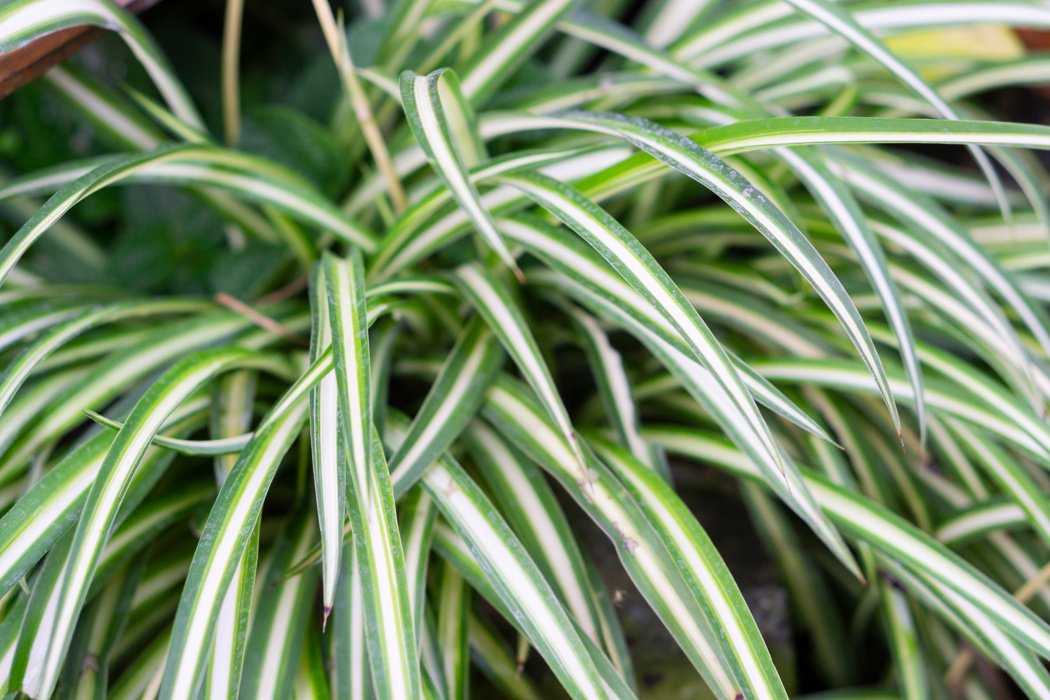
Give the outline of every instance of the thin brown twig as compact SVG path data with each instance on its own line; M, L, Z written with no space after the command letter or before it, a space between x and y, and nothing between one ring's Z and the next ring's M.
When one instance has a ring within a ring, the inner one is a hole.
M240 130L239 62L240 47L244 0L227 0L223 37L221 72L223 119L225 136L227 145L236 145L239 140Z
M358 79L352 57L347 44L341 14L337 22L333 15L328 0L313 0L314 5L324 36L337 67L342 82L349 96L357 120L377 166L387 183L387 188L395 213L401 215L407 208L407 199L382 134L372 112L371 104Z
M266 306L282 302L296 295L308 287L310 278L309 274L304 274L286 285L268 294L258 298L255 303L260 306Z
M307 339L291 330L276 320L263 314L242 301L223 292L218 292L214 298L217 303L243 316L261 328L274 333L300 346L306 347L310 344Z

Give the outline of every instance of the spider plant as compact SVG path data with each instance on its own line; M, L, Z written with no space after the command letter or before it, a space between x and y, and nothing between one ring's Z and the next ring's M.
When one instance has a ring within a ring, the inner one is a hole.
M112 29L138 64L120 86L75 63L57 67L0 106L6 134L24 139L8 156L0 197L7 232L0 259L0 684L12 698L282 698L653 697L611 586L584 534L592 520L640 596L714 698L784 698L802 688L829 697L986 698L1013 692L1050 699L1050 465L1049 178L1036 150L1050 148L1050 127L992 120L984 93L1045 83L1050 58L1025 50L1009 27L1050 30L1050 6L1035 0L641 0L400 0L343 8L312 2L309 53L327 71L321 122L289 107L270 113L268 150L246 128L260 93L240 95L243 0L227 0L221 56L208 90L223 97L208 119L143 23L109 0L8 0L0 4L0 54L71 25ZM746 517L727 526L758 533L791 601L792 655L773 654L740 584L681 493L683 478L720 471L746 505ZM90 147L43 163L30 157L48 130L26 106L46 98L87 131ZM196 273L160 248L202 216ZM139 216L148 232L138 255L121 254L120 232ZM808 670L800 687L791 657Z

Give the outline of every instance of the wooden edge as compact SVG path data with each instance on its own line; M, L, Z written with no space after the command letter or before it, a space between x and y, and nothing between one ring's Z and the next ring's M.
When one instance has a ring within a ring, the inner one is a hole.
M0 99L9 95L17 89L37 78L53 66L69 57L104 34L106 30L91 26L79 26L64 29L46 35L20 48L0 56ZM139 13L155 3L159 0L114 0L117 4L123 6L132 13Z

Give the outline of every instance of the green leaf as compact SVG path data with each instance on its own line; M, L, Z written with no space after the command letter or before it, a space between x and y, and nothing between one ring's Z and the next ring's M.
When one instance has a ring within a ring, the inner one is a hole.
M314 481L322 549L323 575L323 602L324 612L322 625L326 626L333 603L338 580L343 542L343 529L346 518L346 501L349 476L345 459L341 459L338 448L339 440L338 392L334 373L329 373L312 392L310 423ZM311 361L316 361L321 352L332 345L332 333L329 318L328 286L323 269L319 266L314 269L311 281L310 292L313 317L311 339Z
M457 203L467 214L476 230L506 265L520 277L516 262L497 232L491 215L481 202L479 192L468 174L468 165L476 165L479 159L476 153L474 130L464 123L464 109L454 109L462 99L458 82L453 72L442 69L422 77L410 71L402 74L400 82L402 102L415 138L423 149L431 165L441 177ZM451 98L446 101L441 94L441 86Z
M421 682L405 563L398 529L388 468L378 438L374 436L370 394L369 355L363 269L359 253L354 252L348 260L341 260L329 254L322 261L328 292L333 351L340 412L341 446L349 463L352 491L347 500L361 569L365 612L365 626L374 687L378 698L412 697L420 693Z
M182 592L165 664L159 697L165 700L194 698L214 639L217 620L228 590L241 567L250 538L241 534L253 531L260 515L263 499L283 456L298 435L306 414L306 405L300 401L279 412L280 402L269 412L277 417L265 421L242 452L237 464L223 485L209 515Z
M493 597L513 612L511 619L522 628L570 693L584 697L607 698L596 671L567 614L520 543L481 490L446 453L425 472L421 483L444 516L470 544L493 587ZM388 437L396 445L405 428L403 419L388 426Z
M409 488L438 455L446 450L469 423L481 402L488 387L503 364L503 355L499 342L480 317L475 317L465 327L441 368L440 372L412 423L407 436L389 462L397 498Z

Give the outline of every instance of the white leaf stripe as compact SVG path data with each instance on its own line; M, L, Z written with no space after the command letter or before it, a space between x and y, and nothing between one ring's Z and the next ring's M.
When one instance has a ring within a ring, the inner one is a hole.
M937 529L935 534L938 540L947 545L960 544L994 530L1014 528L1028 524L1028 517L1021 505L1011 500L1001 502L983 503L967 509L944 521Z
M195 554L180 601L158 697L162 700L192 700L215 632L216 619L249 539L242 536L242 532L254 528L260 514L263 498L281 460L298 434L306 415L306 405L300 402L294 404L260 428L241 454L238 464L223 485L205 525L200 545Z
M471 590L455 567L447 564L441 569L440 584L436 592L437 638L441 653L446 684L446 696L451 700L466 700L468 691L469 655L467 635L467 616L469 611Z
M692 582L694 593L705 611L713 628L721 630L722 650L726 657L736 659L757 698L788 697L756 624L728 569L706 534L685 505L664 482L656 478L619 447L597 439L593 442L603 460L631 493L665 544L686 580Z
M584 473L585 469L573 428L554 381L533 335L520 311L511 299L508 290L491 274L477 264L468 264L458 268L454 278L466 297L472 301L476 309L486 321L490 329L498 338L540 398L542 403L576 454L580 473Z
M542 0L525 5L523 11L510 21L496 36L490 37L485 46L474 55L464 73L462 88L464 95L475 104L482 102L501 84L512 76L515 68L529 56L544 38L555 22L571 8L573 0Z
M423 633L424 610L426 602L427 574L437 512L432 500L421 487L408 490L399 507L401 519L400 528L405 534L403 538L405 557L405 565L415 629L418 639ZM392 476L392 483L398 484L396 477Z
M591 661L566 614L540 573L512 532L480 490L458 465L445 454L423 475L422 484L443 514L471 545L472 550L482 563L498 597L514 614L512 618L529 633L529 638L545 658L559 677L578 697L607 698Z
M621 561L635 583L713 690L727 698L735 698L740 686L721 654L714 633L663 545L656 539L648 522L638 510L635 502L619 487L616 479L598 459L588 458L589 480L581 483L575 475L575 460L565 440L522 389L512 380L502 376L489 390L483 410L484 417L540 466L554 476L615 543Z
M60 65L52 68L42 76L42 80L53 86L73 102L81 107L92 121L95 126L111 134L115 138L133 148L147 150L157 147L164 139L164 134L146 119L128 109L114 98L113 94L97 83L85 78L82 73L69 69L68 65Z
M339 405L343 415L340 425L343 446L349 463L352 483L364 512L369 510L372 408L370 394L369 355L362 261L359 252L346 259L341 259L330 253L325 253L321 262L328 294L323 295L328 300Z
M353 251L345 261L327 252L322 261L328 292L333 352L340 413L341 445L349 460L352 491L347 500L361 574L366 629L374 690L380 699L417 697L421 691L420 667L403 552L395 514L393 493L386 460L372 422L369 352L363 265L359 251Z
M749 424L755 436L777 464L781 462L780 453L751 396L721 345L693 307L659 265L629 232L596 205L568 186L544 176L532 175L528 177L505 176L501 179L520 189L561 219L597 250L632 287L667 319L698 359L706 365L725 389Z
M328 374L310 394L311 450L322 549L324 626L332 607L338 580L343 542L343 527L346 515L347 476L345 462L341 460L337 448L340 437L338 423L338 393L335 376ZM327 281L319 264L314 268L310 285L310 296L312 315L312 326L310 356L313 363L323 350L331 345Z
M241 556L219 610L215 633L213 651L209 661L208 674L205 682L206 696L209 700L222 700L238 692L241 681L245 648L247 640L258 553L258 529L257 527Z
M476 229L508 267L517 270L516 263L496 230L491 215L481 202L480 195L469 175L466 165L461 157L459 145L452 141L452 129L446 118L446 113L439 94L439 84L446 70L438 70L427 76L419 76L407 71L401 78L402 102L414 134L434 168L444 181L455 200L467 214Z
M468 322L442 367L439 374L416 416L407 436L389 462L395 489L395 500L411 486L438 454L450 446L473 416L489 384L502 364L503 356L499 343L479 316Z
M930 119L882 119L859 117L807 117L803 116L742 120L729 125L711 127L693 134L692 138L705 147L720 155L732 155L753 150L783 146L862 143L969 144L1044 149L1050 149L1050 129L1046 126L1003 122Z
M819 505L848 533L945 586L971 602L996 621L1016 640L1023 643L1044 658L1050 658L1050 626L1014 600L998 586L959 557L946 549L928 535L894 514L814 474L806 474L804 478ZM753 479L758 475L755 467L742 455L724 442L692 430L663 428L642 431L648 438L657 442L673 453L714 463L738 475Z
M40 686L44 694L49 694L57 681L58 673L103 546L111 531L113 520L127 490L129 479L149 445L153 436L170 414L192 393L213 376L235 364L248 362L253 357L241 348L222 348L201 353L175 365L136 406L110 448L90 491L77 529L63 581L61 598L51 633L48 651L43 663Z

